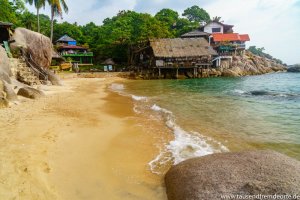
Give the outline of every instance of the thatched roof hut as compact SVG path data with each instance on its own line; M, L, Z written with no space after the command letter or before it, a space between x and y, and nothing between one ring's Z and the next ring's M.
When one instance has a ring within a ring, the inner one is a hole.
M154 56L157 58L193 58L197 57L208 56L217 55L217 53L209 44L204 38L176 38L172 39L157 39L150 41L150 45L153 50Z
M190 32L186 33L182 35L181 34L181 38L198 38L202 37L205 38L209 39L208 38L210 35L210 33L207 33L197 29L198 30L194 30Z

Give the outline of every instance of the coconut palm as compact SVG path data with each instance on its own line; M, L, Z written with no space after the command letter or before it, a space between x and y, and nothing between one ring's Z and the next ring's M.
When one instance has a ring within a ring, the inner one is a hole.
M62 17L62 15L63 11L67 13L68 11L68 7L65 1L66 0L48 0L48 2L51 7L51 33L50 38L52 42L53 38L53 32L54 20L55 16L59 16Z
M38 30L39 33L40 31L40 19L39 12L42 7L45 8L46 0L27 0L25 1L31 5L33 5L34 3L34 5L37 10L37 20L38 26L37 24Z

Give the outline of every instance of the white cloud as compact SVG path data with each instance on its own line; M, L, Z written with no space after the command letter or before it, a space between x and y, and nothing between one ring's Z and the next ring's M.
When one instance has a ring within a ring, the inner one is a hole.
M265 47L266 51L275 57L281 59L289 64L300 63L300 41L299 37L300 33L300 0L213 0L209 1L201 0L116 0L86 0L85 2L78 0L65 0L69 6L69 13L64 15L64 20L71 22L77 22L82 25L91 21L100 25L105 18L114 16L119 10L135 10L139 12L147 12L153 14L164 8L170 8L182 13L184 9L193 5L197 5L207 10L211 16L221 16L223 20L227 23L235 25L234 31L241 33L250 33L251 41L248 45L255 45L259 47ZM49 14L49 8L44 13ZM29 10L34 11L32 7Z

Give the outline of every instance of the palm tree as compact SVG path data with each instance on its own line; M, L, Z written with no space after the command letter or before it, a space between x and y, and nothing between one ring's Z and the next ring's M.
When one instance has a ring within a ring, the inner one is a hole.
M54 18L55 16L59 16L62 17L62 15L63 11L68 12L68 7L65 1L66 0L48 0L48 2L51 7L51 33L50 38L52 43L53 38L53 34Z
M38 20L37 24L38 22L37 28L38 26L38 31L40 34L40 20L39 11L42 7L45 8L45 6L46 0L27 0L25 1L31 5L34 4L34 5L37 10L37 22Z

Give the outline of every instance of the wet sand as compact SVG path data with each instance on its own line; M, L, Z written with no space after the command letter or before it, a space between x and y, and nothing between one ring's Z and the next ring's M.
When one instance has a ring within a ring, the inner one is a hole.
M125 81L119 78L112 77L105 79L68 78L64 82L66 86L47 89L47 96L38 100L25 100L19 105L0 110L0 199L15 199L34 200L47 199L76 200L87 199L91 200L106 199L114 200L139 199L166 199L165 190L163 186L163 177L150 172L148 164L159 152L158 146L164 142L161 138L170 138L169 130L159 122L151 122L137 117L133 111L132 99L111 92L107 89L110 84L117 81Z

